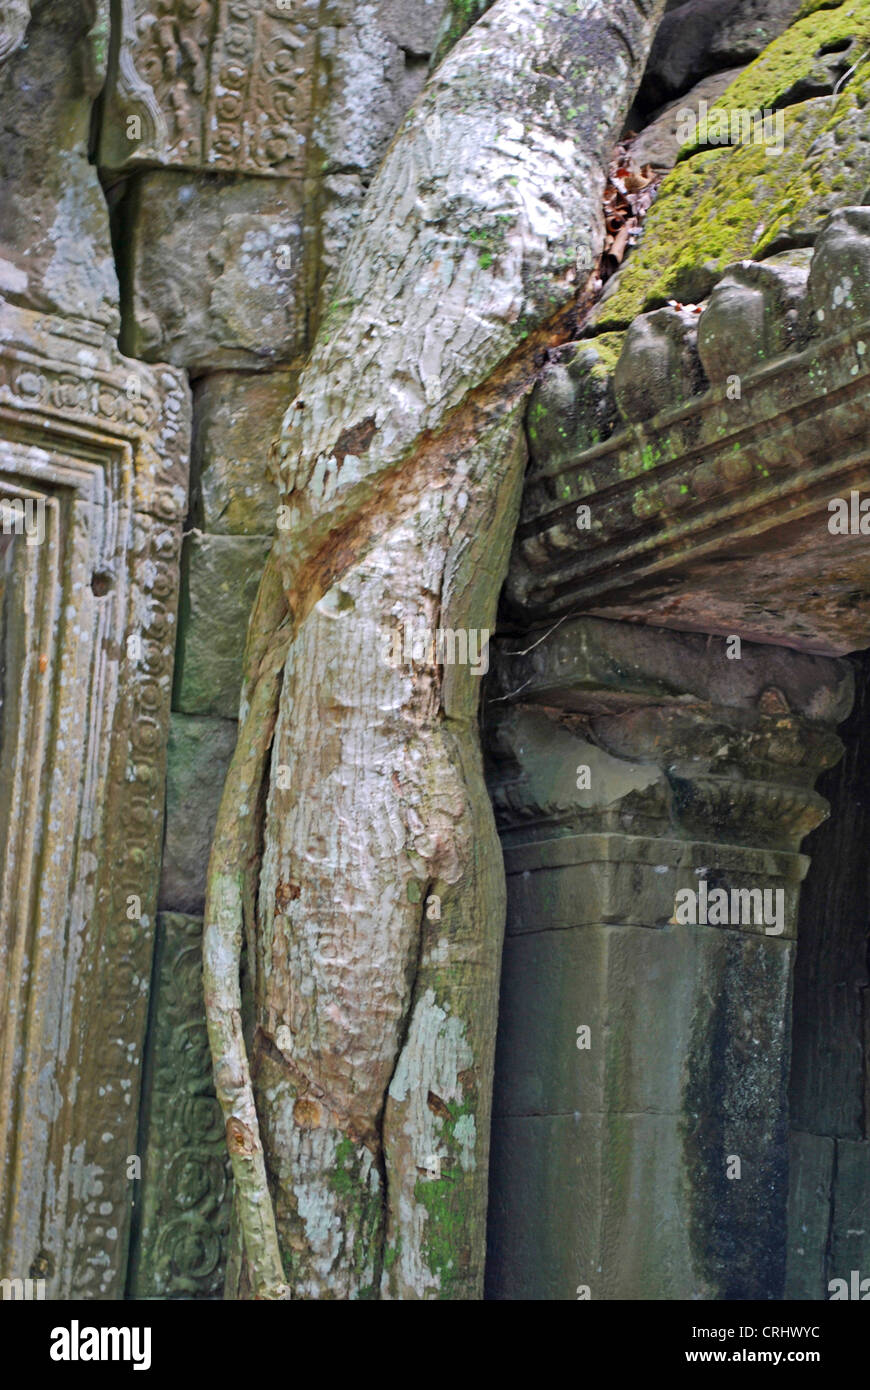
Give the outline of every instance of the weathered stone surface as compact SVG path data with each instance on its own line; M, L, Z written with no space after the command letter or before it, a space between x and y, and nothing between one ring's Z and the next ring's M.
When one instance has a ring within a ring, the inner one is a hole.
M549 914L538 909L539 929L507 934L502 977L503 994L494 1111L496 1115L595 1113L604 1108L620 1113L645 1112L679 1115L686 1109L686 1060L690 1053L698 1075L710 1077L721 1068L720 1120L738 1123L761 1144L770 1140L769 1117L781 1104L782 1071L770 1065L774 1051L782 1066L793 945L770 939L740 940L739 934L702 926L654 925L661 920L660 903L647 900L639 882L634 917L647 917L648 926L588 926L553 931ZM726 1047L741 1055L742 1094L729 1091ZM577 1048L577 1028L586 1025L592 1031L589 1048ZM670 878L670 914L674 903L673 877L660 872L659 880ZM710 996L721 1001L719 1014L710 1011ZM737 991L741 1011L728 1005ZM525 915L517 920L531 926L534 919ZM586 886L578 873L575 888Z
M269 448L280 433L282 417L295 395L298 373L289 371L255 374L216 372L198 380L194 390L194 420L192 510L195 525L207 532L223 534L269 535L276 527L278 492L268 470Z
M830 1260L827 1272L828 1280L841 1279L850 1284L852 1271L858 1271L859 1281L870 1278L870 1222L867 1217L870 1210L870 1142L838 1138L832 1226L830 1236ZM865 1297L870 1291L870 1285L866 1285L862 1291Z
M857 320L862 322L870 317L870 207L853 207L839 210L827 221L817 240L810 275L809 290L810 304L820 331L834 333L847 328Z
M789 1185L787 1263L785 1297L789 1300L820 1300L828 1297L827 1282L828 1244L831 1228L836 1141L832 1138L792 1130L789 1148Z
M801 351L784 354L628 429L568 459L556 453L552 465L537 462L522 511L506 593L510 612L547 620L573 609L676 627L790 643L807 650L837 655L870 643L865 594L870 596L870 543L857 524L832 529L831 499L849 499L869 484L864 452L868 325L854 319L848 331L828 337L826 321L811 323L818 337ZM636 410L644 409L645 382L624 364L625 388ZM751 275L767 276L770 266Z
M661 1298L707 1298L714 1294L695 1266L687 1242L686 1199L679 1127L671 1115L576 1115L508 1117L498 1126L498 1146L492 1166L490 1239L487 1269L487 1297L494 1299L568 1300L577 1297L647 1299L653 1287ZM626 1188L634 1193L634 1202L655 1217L639 1241L623 1196Z
M175 713L171 716L167 757L166 820L159 899L159 907L185 913L201 913L204 903L207 865L220 797L226 772L236 739L236 721Z
M378 0L377 12L380 25L391 40L408 54L418 58L428 58L434 51L435 41L446 5L446 0Z
M802 0L687 0L666 14L656 35L641 90L641 99L651 108L683 91L702 74L755 58L800 12Z
M840 731L846 750L843 760L820 779L819 790L831 804L831 817L808 838L805 851L812 856L813 868L802 895L795 979L795 1038L792 1060L791 1092L792 1126L799 1131L858 1140L866 1137L865 1059L866 999L870 976L867 953L867 923L870 918L870 885L867 873L867 790L870 785L870 738L868 734L870 660L865 652L849 661L856 669L856 702L851 715Z
M220 367L263 368L300 357L306 342L304 295L302 199L299 183L287 180L229 180L173 171L154 171L136 176L123 216L129 250L122 290L124 313L122 348L132 356L173 362L196 373Z
M572 345L561 352L559 362L548 366L530 401L527 422L527 429L532 467L550 462L556 457L571 456L609 437L617 421L612 375L616 357L611 348L622 340L614 335L603 335L588 342Z
M706 386L697 350L697 315L688 310L668 307L637 318L628 330L614 374L613 388L620 414L628 423L648 420L660 411L682 404Z
M669 171L675 166L685 139L681 128L686 112L692 111L697 119L703 101L710 107L718 100L742 72L742 68L729 68L703 79L678 99L670 103L649 124L645 125L631 147L631 157L638 166L649 164L658 171Z
M586 620L565 624L537 642L504 642L498 651L490 752L490 786L505 853L509 910L501 993L493 1134L489 1288L491 1297L568 1298L579 1283L595 1298L779 1298L785 1281L789 1017L798 886L808 862L796 852L804 834L825 814L812 780L839 755L839 740L825 724L845 714L852 690L849 665L748 646L733 675L710 643ZM677 906L686 887L698 897L705 891L765 888L780 903L773 932L744 916L724 924L680 919Z
M28 7L15 4L9 14L8 45L0 74L0 106L5 116L0 136L0 291L10 303L92 321L116 333L118 325L118 286L112 255L107 210L95 168L88 161L88 139L92 97L99 84L99 48L105 45L105 14L89 0L55 0L38 6L30 22L25 43L17 46Z
M223 1119L214 1091L202 986L202 922L198 918L164 912L158 916L152 1006L153 1021L145 1059L142 1123L145 1145L139 1194L137 1234L131 1253L130 1294L134 1299L212 1299L221 1298L231 1206L230 1166L226 1150Z
M182 600L174 702L175 709L188 714L217 715L231 720L237 716L242 675L242 663L248 619L273 538L263 537L210 536L195 531L186 538L182 566Z
M35 497L43 502L43 543L13 542L4 642L3 758L0 773L0 978L5 1029L2 1086L4 1269L12 1277L44 1276L49 1298L119 1297L123 1294L131 1199L126 1157L135 1152L141 1052L146 1022L163 812L163 780L176 615L180 518L185 510L188 403L185 383L175 370L130 363L106 348L99 324L57 321L0 304L0 403L3 407L0 473L4 498Z
M805 301L808 267L745 261L730 268L716 286L698 322L698 351L706 377L712 384L720 384L750 372L769 359L787 351L798 343L803 330L802 315Z
M523 687L523 704L556 705L584 715L616 714L624 710L662 704L683 694L701 706L714 704L742 711L764 710L769 687L780 692L791 712L815 723L838 725L849 715L854 695L854 679L851 661L835 662L775 645L742 643L740 660L728 660L724 639L593 618L576 618L563 623L528 652L516 650L516 638L504 638L493 644L492 656L498 655L491 679L501 702ZM777 714L776 700L769 702L769 713Z

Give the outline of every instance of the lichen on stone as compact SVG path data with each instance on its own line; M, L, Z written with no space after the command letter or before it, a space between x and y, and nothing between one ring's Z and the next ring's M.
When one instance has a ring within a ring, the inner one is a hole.
M625 329L639 313L665 305L671 298L692 304L705 298L729 263L746 258L757 259L792 246L809 245L826 217L837 207L863 201L870 179L870 155L864 107L870 95L870 67L867 76L850 84L839 96L813 98L784 111L785 137L783 153L772 157L763 143L704 150L681 164L664 180L659 197L649 214L643 240L623 269L618 290L600 305L594 319L595 331Z
M775 109L787 100L789 92L798 82L811 76L824 52L834 51L833 47L851 39L861 45L852 62L856 61L870 44L870 0L846 0L834 9L816 6L770 43L730 86L712 108Z

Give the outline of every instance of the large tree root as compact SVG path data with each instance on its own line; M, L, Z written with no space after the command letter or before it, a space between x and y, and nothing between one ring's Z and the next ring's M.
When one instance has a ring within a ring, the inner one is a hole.
M436 70L391 147L368 195L296 399L286 416L277 457L283 505L272 563L252 626L249 701L223 799L210 870L206 928L207 1003L218 1093L227 1121L250 1286L259 1296L282 1297L285 1278L302 1297L477 1297L481 1288L491 1076L504 889L499 851L482 777L476 727L478 679L466 664L384 654L387 629L478 631L491 628L516 514L523 462L521 415L542 347L559 340L603 242L601 200L609 157L666 0L498 0ZM255 980L256 1028L250 1073L242 1034L238 968L245 911ZM268 764L269 789L255 920L260 794Z

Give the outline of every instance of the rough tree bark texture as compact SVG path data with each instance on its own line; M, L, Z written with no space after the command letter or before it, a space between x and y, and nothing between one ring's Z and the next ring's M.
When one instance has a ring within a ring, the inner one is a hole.
M607 161L639 79L665 0L498 0L441 63L398 133L368 194L298 394L286 415L276 459L284 501L275 548L251 629L239 748L228 778L212 859L206 921L206 993L218 1091L226 1116L247 1259L240 1292L269 1297L477 1298L481 1296L492 1064L504 906L501 857L483 780L476 724L480 680L468 666L390 657L387 636L400 628L491 629L516 517L524 460L522 413L544 347L567 338L603 239L601 207ZM250 1073L241 1034L237 963L244 907L256 1013ZM264 816L260 780L269 782Z

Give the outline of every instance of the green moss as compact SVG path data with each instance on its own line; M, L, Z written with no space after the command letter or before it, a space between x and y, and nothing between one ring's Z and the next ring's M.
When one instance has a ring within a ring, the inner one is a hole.
M457 1257L467 1240L467 1213L462 1202L457 1203L455 1190L459 1185L455 1176L444 1174L436 1181L423 1180L416 1182L414 1192L415 1199L428 1213L424 1236L424 1250L429 1269L440 1278L439 1299L451 1299L454 1295L454 1285L458 1283Z
M347 1136L343 1136L336 1145L334 1163L327 1176L329 1184L339 1199L341 1211L341 1223L344 1230L352 1233L352 1268L359 1274L366 1270L375 1272L374 1282L359 1287L355 1295L356 1300L370 1301L378 1298L377 1278L378 1264L376 1253L382 1238L383 1211L382 1196L378 1187L373 1186L364 1161L367 1156L363 1147L357 1147Z
M799 20L822 9L832 9L839 8L843 0L804 0L804 3L795 18L795 21Z
M590 366L591 375L603 380L613 375L622 350L625 335L621 332L600 333L592 339L584 340L583 346L593 348L599 360Z
M738 259L762 257L788 245L808 244L829 210L862 199L870 176L870 156L866 140L864 106L870 96L870 77L853 83L837 98L814 99L786 109L784 151L774 157L762 143L706 150L678 166L663 182L659 197L650 211L641 244L626 263L616 293L599 307L595 321L596 330L626 328L639 313L664 305L672 298L693 303L705 298L725 268Z
M750 110L775 108L796 82L812 73L823 47L852 38L864 44L870 39L870 0L846 0L834 9L815 7L769 44L758 58L754 60L715 103L712 109L737 107Z

